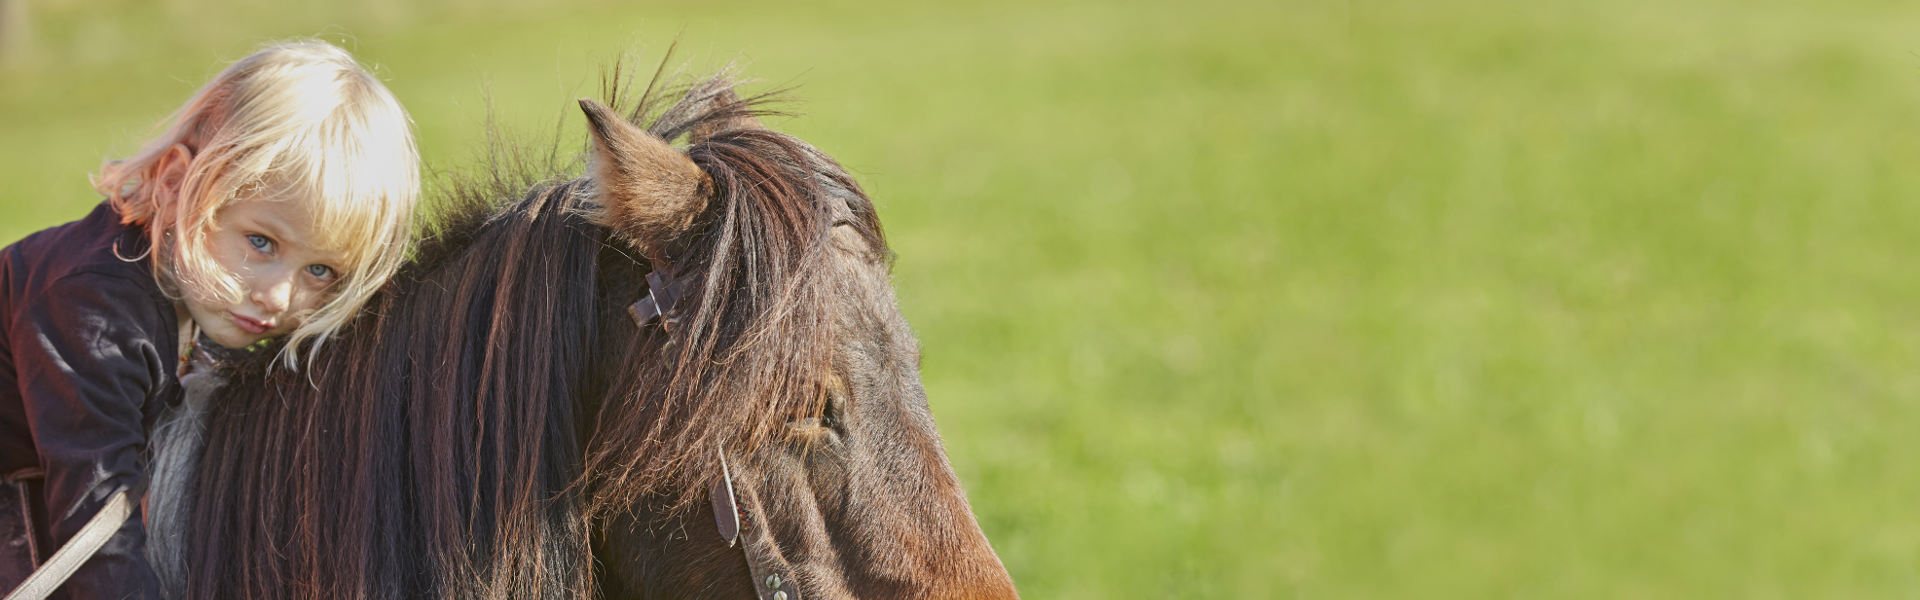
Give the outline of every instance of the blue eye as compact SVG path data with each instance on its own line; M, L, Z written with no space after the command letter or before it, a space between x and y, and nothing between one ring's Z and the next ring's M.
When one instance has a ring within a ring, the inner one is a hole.
M321 264L312 264L305 267L307 273L317 278L323 279L330 279L334 277L334 272L332 268Z
M266 252L271 252L273 242L264 236L256 234L248 234L247 239L254 248Z

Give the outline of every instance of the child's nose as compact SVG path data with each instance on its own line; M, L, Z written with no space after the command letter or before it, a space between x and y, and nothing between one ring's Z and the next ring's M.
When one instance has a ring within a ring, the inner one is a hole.
M289 273L284 276L261 282L254 289L251 295L253 301L270 314L277 314L285 311L289 304L294 282L293 273Z

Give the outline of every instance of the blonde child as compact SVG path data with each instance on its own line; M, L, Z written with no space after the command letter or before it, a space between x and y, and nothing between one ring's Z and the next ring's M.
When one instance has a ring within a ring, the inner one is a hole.
M419 167L409 119L393 95L346 52L322 41L302 41L271 46L230 65L189 99L163 133L130 158L106 163L94 183L106 199L82 220L40 231L0 251L0 475L0 592L6 592L84 526L120 491L138 499L146 486L140 459L157 414L181 400L180 369L196 339L230 348L257 348L279 339L277 364L290 369L344 325L403 261L419 184ZM138 510L61 588L73 598L158 598L161 590L144 551L144 525Z

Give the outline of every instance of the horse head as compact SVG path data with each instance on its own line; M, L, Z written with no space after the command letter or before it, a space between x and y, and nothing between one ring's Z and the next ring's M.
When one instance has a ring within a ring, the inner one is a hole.
M591 167L598 221L644 256L649 286L634 290L636 331L615 354L651 364L620 385L602 407L586 453L587 513L601 518L595 553L603 564L599 581L608 598L753 595L763 598L925 597L1014 598L1013 585L976 522L942 447L919 377L919 346L897 306L888 277L891 257L871 201L840 165L808 144L758 123L762 98L738 99L729 78L717 76L696 83L647 127L637 124L646 102L627 117L593 100L581 101L592 136ZM688 574L700 574L701 585L687 585ZM685 135L684 150L668 144Z

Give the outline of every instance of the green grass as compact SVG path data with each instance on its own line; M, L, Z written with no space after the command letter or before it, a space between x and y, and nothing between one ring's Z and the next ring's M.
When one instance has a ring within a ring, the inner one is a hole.
M1909 265L1920 244L1920 7L1895 2L1575 2L822 3L509 2L315 8L188 0L165 3L37 2L34 52L0 75L0 241L79 216L95 201L83 177L102 157L125 152L217 66L270 37L325 33L378 65L415 116L429 161L455 169L480 137L484 86L518 129L579 128L570 99L596 93L595 68L636 43L654 57L678 34L684 56L707 67L740 57L766 85L801 84L805 117L775 122L842 159L875 194L896 250L899 295L926 348L924 378L950 452L983 525L1027 597L1580 598L1913 597L1920 588L1920 471L1897 466L1920 449L1920 282Z

